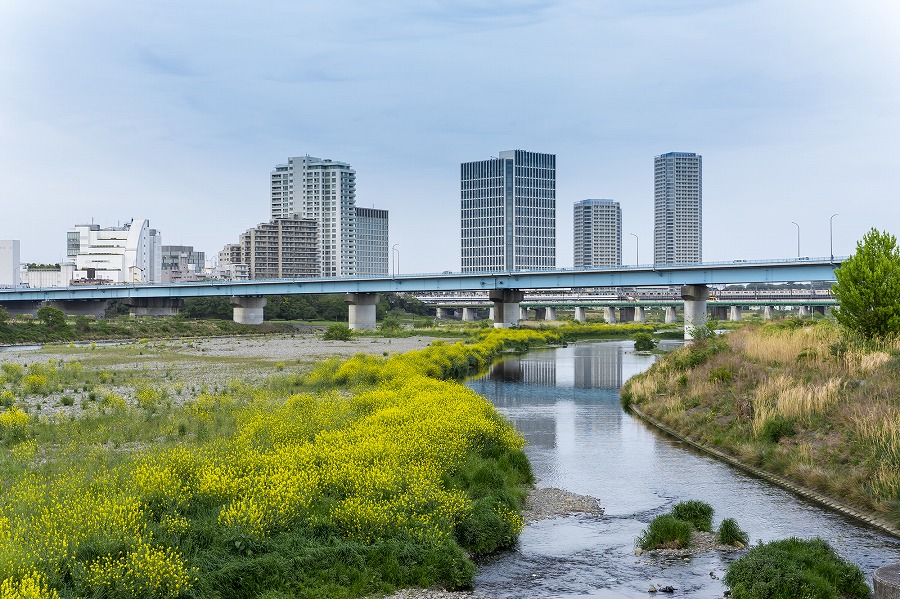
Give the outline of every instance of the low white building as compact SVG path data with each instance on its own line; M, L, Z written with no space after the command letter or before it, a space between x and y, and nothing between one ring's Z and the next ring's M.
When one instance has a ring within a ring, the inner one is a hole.
M161 236L158 231L149 227L149 221L145 219L134 219L120 227L101 228L97 224L77 225L67 232L67 256L75 262L74 281L91 281L115 283L156 283L161 281L162 256L161 249Z
M20 283L19 273L20 269L20 240L0 240L0 287L17 287Z
M71 263L66 264L46 265L23 265L21 271L20 278L22 285L32 288L61 287L69 286L74 276L75 265Z

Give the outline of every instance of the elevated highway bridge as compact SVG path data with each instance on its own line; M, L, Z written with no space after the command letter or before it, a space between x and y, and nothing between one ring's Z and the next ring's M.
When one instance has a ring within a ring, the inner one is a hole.
M110 301L118 299L129 305L134 316L175 314L184 299L192 297L227 296L233 305L235 322L261 323L267 295L343 293L349 306L351 328L370 328L375 326L375 307L378 293L431 293L475 291L483 292L494 306L494 326L501 327L517 325L520 317L520 303L525 299L525 291L574 290L604 288L679 287L684 306L686 330L706 320L710 286L721 285L807 281L834 281L834 270L840 265L841 257L788 260L742 261L689 264L628 266L595 268L463 273L415 274L369 277L343 277L234 281L216 281L158 284L81 285L69 287L0 289L0 303L12 313L35 312L45 302L59 307L68 313L101 314Z

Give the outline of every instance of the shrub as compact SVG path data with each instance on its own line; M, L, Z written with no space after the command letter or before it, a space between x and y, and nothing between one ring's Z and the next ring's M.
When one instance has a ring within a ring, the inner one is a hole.
M785 597L801 597L809 599L867 598L871 595L864 575L857 566L841 559L824 540L818 538L810 540L791 538L755 546L744 556L731 564L723 580L730 589L733 599L761 599Z
M762 428L760 429L759 438L770 443L778 443L781 438L792 436L796 433L793 421L785 418L779 415L776 415L766 421Z
M640 351L651 351L656 347L657 343L656 341L650 333L640 332L632 335L635 350Z
M352 332L348 325L340 323L336 323L329 326L326 330L323 336L323 339L328 340L336 340L347 341L352 339Z
M655 518L648 527L637 539L637 543L640 548L645 550L654 549L677 549L684 548L689 545L692 533L692 527L690 523L679 519L669 513Z
M689 523L698 530L712 532L712 524L713 508L707 503L695 500L685 501L675 505L672 511L672 515L676 518Z
M708 382L721 382L727 385L733 380L733 372L731 368L726 366L711 369L708 378Z
M721 523L718 530L718 539L720 543L727 545L735 545L739 543L746 546L748 542L748 534L742 530L734 519L730 518L726 518Z

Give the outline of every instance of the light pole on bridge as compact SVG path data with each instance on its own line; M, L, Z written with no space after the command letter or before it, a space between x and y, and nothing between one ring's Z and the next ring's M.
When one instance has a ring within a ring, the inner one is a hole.
M640 265L639 258L639 239L637 235L633 233L630 233L630 235L634 236L636 240L636 265Z
M395 277L399 272L399 251L396 247L400 244L394 244L392 247L392 258L394 263L393 274Z
M830 254L831 262L833 262L834 255L833 254L833 218L839 214L837 213L831 215L829 222L829 230L830 250Z
M791 221L797 228L797 257L799 260L800 256L800 226L797 222Z

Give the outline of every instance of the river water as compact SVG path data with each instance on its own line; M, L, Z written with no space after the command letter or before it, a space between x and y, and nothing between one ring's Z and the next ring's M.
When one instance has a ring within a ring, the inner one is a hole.
M555 487L598 498L606 513L602 516L575 515L536 522L523 529L517 549L502 553L480 565L475 590L496 598L647 597L650 585L675 587L677 597L722 598L725 588L721 580L729 563L741 554L712 552L683 559L634 554L634 540L656 515L669 511L676 502L692 499L704 500L715 508L714 526L727 517L735 518L753 542L793 537L824 537L841 556L858 564L870 579L875 568L900 561L900 541L832 512L686 446L624 412L619 403L619 388L628 378L650 366L656 357L634 354L631 341L579 343L563 348L537 351L499 363L486 375L467 384L492 401L527 438L526 450L540 487Z

